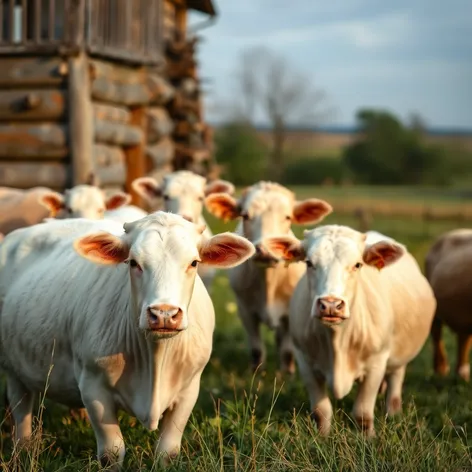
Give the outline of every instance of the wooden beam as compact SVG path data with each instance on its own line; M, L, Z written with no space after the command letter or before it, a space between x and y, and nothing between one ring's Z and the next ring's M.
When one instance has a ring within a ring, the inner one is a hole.
M69 165L58 163L23 163L11 161L12 162L0 162L0 186L6 186L21 189L27 189L38 186L52 188L62 190L68 186L70 169Z
M158 143L154 145L146 147L146 154L148 158L148 171L152 169L157 169L165 165L169 165L174 157L175 145L171 138L165 138Z
M0 159L25 159L44 160L45 158L52 159L63 159L67 157L69 152L67 145L67 127L63 125L47 124L17 124L13 125L0 125Z
M46 58L36 57L32 58L6 57L2 57L0 71L0 87L8 88L54 86L60 86L65 83L65 79L67 74L67 67L63 68L65 64L60 57Z
M90 174L93 170L93 160L92 150L94 130L93 125L93 113L90 95L90 88L89 67L88 60L85 54L81 54L76 57L69 59L69 98L70 120L70 144L73 174L72 175L72 185L77 185L86 182Z
M121 123L128 123L130 119L130 112L126 107L122 107L111 105L94 102L96 103L92 103L94 116L95 120L101 120L114 122Z
M174 124L168 113L166 109L162 108L149 108L146 112L148 125L147 130L147 143L154 143L167 136L171 134L174 128Z
M125 163L125 154L124 150L120 147L116 146L109 146L102 144L94 144L93 147L94 162L96 167L104 167L120 163Z
M151 98L148 87L143 83L126 84L115 81L103 76L98 76L93 81L91 86L92 90L92 96L94 99L118 105L131 106L139 106L148 104Z
M31 120L52 121L64 119L67 115L67 107L66 92L59 90L52 90L38 89L36 90L0 90L0 120L7 121L24 121Z
M175 88L164 78L156 73L152 73L150 72L147 79L147 83L150 96L150 103L157 105L165 105L171 101L175 95Z
M94 125L94 134L96 142L121 146L138 146L143 140L143 130L136 126L130 124L116 123L107 121L97 120ZM132 122L132 113L130 113L130 119Z
M107 186L111 185L115 185L124 186L126 182L127 178L127 171L125 163L121 162L122 163L115 163L109 166L101 167L97 167L96 172L100 185Z
M141 141L137 144L135 146L129 147L125 150L126 166L126 191L132 195L132 204L136 205L143 208L145 204L143 200L132 188L131 184L135 179L146 175L146 161L145 148L146 138L143 131L141 134ZM145 108L137 108L131 111L131 117L130 124L141 130L147 129Z

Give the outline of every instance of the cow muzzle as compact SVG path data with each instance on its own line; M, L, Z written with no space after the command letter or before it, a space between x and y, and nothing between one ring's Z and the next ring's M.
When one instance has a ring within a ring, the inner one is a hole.
M147 307L148 329L154 334L159 337L163 337L167 338L175 336L180 332L185 329L183 325L183 313L181 309L173 305L165 304L158 304Z
M276 265L279 261L279 260L273 256L266 250L262 244L255 244L255 253L253 257L253 261L259 265L266 267L272 267Z
M328 326L332 326L340 324L348 318L345 301L335 297L328 296L326 297L321 297L316 300L315 312L315 316L324 324Z

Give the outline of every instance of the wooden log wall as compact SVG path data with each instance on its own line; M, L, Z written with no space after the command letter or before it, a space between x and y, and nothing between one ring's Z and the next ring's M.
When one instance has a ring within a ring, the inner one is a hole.
M161 72L149 68L125 66L106 61L92 59L90 63L91 92L94 122L93 154L94 164L100 183L105 189L116 188L124 188L133 195L133 203L141 205L139 197L133 193L130 184L134 178L152 173L172 170L171 164L174 157L175 146L171 136L175 126L166 108L175 95L174 87L164 78Z
M214 165L213 156L213 138L210 127L204 122L201 87L197 71L196 50L200 37L187 38L186 31L186 11L176 3L169 1L173 5L167 7L165 15L165 24L169 30L166 45L166 76L175 88L175 94L169 102L167 108L170 117L174 124L172 135L175 146L173 169L188 169L206 176Z
M69 108L67 84L68 63L60 58L18 57L4 57L1 62L0 73L0 186L14 187L24 189L34 186L43 186L55 189L62 189L71 183L71 171L68 117Z

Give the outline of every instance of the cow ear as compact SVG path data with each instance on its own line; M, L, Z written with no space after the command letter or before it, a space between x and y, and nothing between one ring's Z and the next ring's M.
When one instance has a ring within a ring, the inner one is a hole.
M205 192L205 196L216 193L225 193L231 195L235 193L235 188L233 184L225 180L216 180L206 185Z
M153 199L158 198L162 196L162 189L154 178L150 177L142 177L134 180L131 185L133 190L141 197L148 202L152 201Z
M226 232L217 235L203 242L199 252L202 263L221 268L229 268L237 266L241 264L251 257L255 252L254 246L246 239L233 233Z
M81 237L74 242L74 249L83 257L95 263L108 265L121 263L128 257L129 251L128 245L118 237L106 232L101 232Z
M305 257L305 251L300 240L296 239L297 238L286 236L288 237L272 237L263 239L262 245L270 254L278 259L282 259L288 262L297 262L303 260Z
M105 205L107 210L115 210L121 207L130 203L131 201L131 197L129 194L122 192L118 192L109 196L106 200Z
M293 222L297 224L314 224L319 222L322 220L333 211L332 206L323 200L311 198L300 202L296 202L293 209Z
M380 270L385 267L395 262L401 258L406 251L405 247L399 244L386 241L379 241L365 248L363 255L363 259L365 263Z
M238 203L234 198L227 194L223 193L216 193L208 196L205 200L205 205L207 209L210 213L218 218L228 221L236 218L240 215Z
M60 194L56 192L51 191L44 194L39 198L39 203L43 206L48 209L50 213L49 217L54 218L58 212L65 208L65 204L64 197Z

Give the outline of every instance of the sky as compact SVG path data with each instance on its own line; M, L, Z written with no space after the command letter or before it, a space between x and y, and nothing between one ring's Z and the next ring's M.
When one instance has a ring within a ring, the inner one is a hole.
M325 124L349 126L355 124L355 113L361 107L371 107L387 109L405 120L413 112L420 114L430 128L472 128L472 0L213 0L218 12L215 24L198 32L205 37L199 48L200 76L211 80L204 86L209 91L205 99L206 120L214 123L222 120L221 105L239 94L234 76L241 51L254 47L265 46L286 57L293 69L306 76L311 83L324 91L334 112ZM206 18L196 12L190 19L191 26L203 22ZM261 113L256 120L265 121Z

